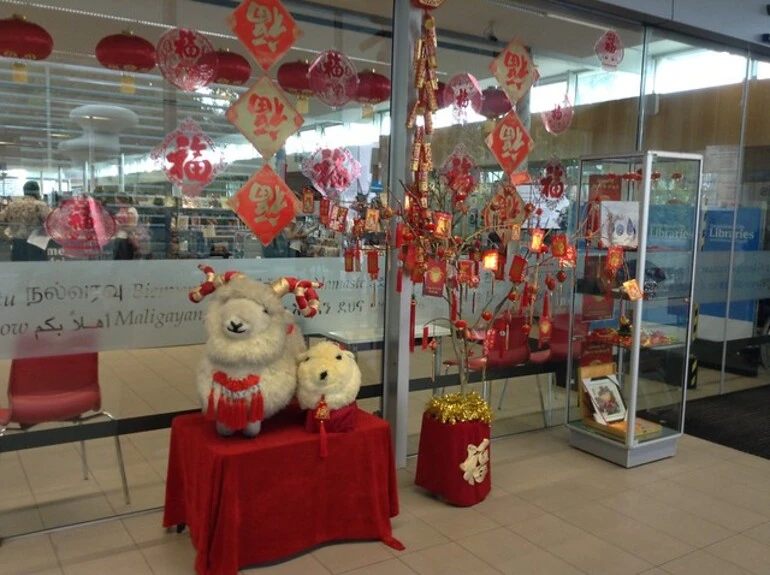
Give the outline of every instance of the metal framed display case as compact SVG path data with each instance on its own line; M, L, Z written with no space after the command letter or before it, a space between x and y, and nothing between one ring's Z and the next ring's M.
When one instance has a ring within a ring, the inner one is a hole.
M694 286L697 253L700 245L702 156L652 151L624 156L582 158L580 164L580 177L577 201L576 262L571 305L569 373L576 376L566 411L571 445L625 467L632 467L675 455L678 439L683 432L687 385L697 365L690 359L690 347L693 336Z

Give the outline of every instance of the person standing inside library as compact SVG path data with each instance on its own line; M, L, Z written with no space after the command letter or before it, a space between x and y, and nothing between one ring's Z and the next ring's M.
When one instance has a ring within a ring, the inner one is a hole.
M50 212L49 206L40 199L40 187L36 181L27 181L23 188L24 197L20 200L11 202L9 206L0 213L0 223L7 224L6 234L11 238L11 261L47 261L47 255L45 250L29 242L30 238L33 234L44 234L44 224Z

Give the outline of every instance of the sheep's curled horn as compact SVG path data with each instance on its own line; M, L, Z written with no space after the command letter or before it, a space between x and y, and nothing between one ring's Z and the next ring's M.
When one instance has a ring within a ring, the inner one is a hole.
M301 280L291 277L285 277L276 281L270 286L279 298L290 292L294 293L298 309L303 317L311 318L317 314L320 306L319 299L315 289L323 287L323 282ZM220 287L237 278L246 277L241 272L229 271L222 274L216 274L212 267L201 264L197 267L206 274L206 281L190 292L189 297L192 302L197 303Z

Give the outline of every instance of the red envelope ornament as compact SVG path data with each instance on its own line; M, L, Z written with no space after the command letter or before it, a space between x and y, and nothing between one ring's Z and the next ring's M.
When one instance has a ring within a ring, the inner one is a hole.
M515 112L511 110L503 119L486 139L486 143L506 174L513 174L518 166L523 162L534 147L534 143L525 127Z
M314 200L315 194L313 190L308 188L304 188L302 196L302 212L305 214L313 214L315 207L315 202Z
M470 106L474 98L480 98L482 93L480 86L476 78L472 75L468 73L460 73L451 77L446 84L444 95L445 102L449 102L452 104L455 121L460 122L464 122L467 117L467 110Z
M329 227L329 222L331 206L331 200L327 198L321 198L319 202L319 220L320 224Z
M424 276L423 292L423 296L439 297L443 297L446 280L447 270L447 262L434 259L429 259L426 263L427 270Z
M184 91L192 91L206 86L213 81L217 71L217 63L216 50L212 44L206 37L194 30L175 28L164 33L160 38L156 47L157 62L163 76L171 84Z
M334 199L343 194L361 175L361 165L347 148L339 148L331 149L325 148L318 150L313 154L305 159L302 164L302 173L309 178L315 188L325 195Z
M227 110L226 117L254 146L265 159L272 157L284 144L291 135L297 132L305 121L291 104L281 89L275 85L269 77L263 76Z
M342 107L356 96L358 81L357 71L351 60L339 51L332 50L321 53L312 64L308 73L310 88L318 99L333 108Z
M346 231L347 223L347 217L349 209L335 204L331 210L328 226L331 230L344 233Z
M507 93L511 103L515 106L521 98L531 87L539 76L528 49L517 40L512 40L490 65L490 70L497 80L502 89Z
M244 0L239 5L227 18L227 23L230 28L262 68L266 72L289 51L295 42L302 36L302 32L289 12L279 0Z
M265 165L259 172L255 173L237 194L230 199L229 205L245 224L264 245L270 244L299 212L301 207L299 201L285 183L270 166Z
M541 113L541 118L545 128L550 133L556 135L562 134L568 130L572 122L574 114L574 110L568 96L565 95L563 101L552 109Z
M613 30L607 30L596 43L594 49L604 70L611 71L615 71L624 58L624 45L619 35Z
M151 158L160 164L168 180L174 185L180 187L183 195L192 197L198 195L200 191L214 181L218 173L225 168L225 160L224 153L193 119L187 117L176 130L167 135L164 141L151 152Z
M509 271L509 277L511 282L516 283L520 283L523 279L524 272L527 266L527 259L519 255L515 255L513 259Z
M514 185L504 184L497 188L495 195L491 198L489 203L482 210L482 219L486 228L493 229L502 237L505 246L509 241L521 239L521 225L525 218L524 203Z
M554 257L561 258L566 257L567 254L568 242L567 236L563 234L553 235L551 242L551 252Z

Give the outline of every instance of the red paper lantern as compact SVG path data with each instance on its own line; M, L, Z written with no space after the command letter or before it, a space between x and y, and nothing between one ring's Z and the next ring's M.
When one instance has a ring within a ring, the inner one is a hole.
M443 109L452 103L445 98L446 83L442 82L438 82L438 87L436 91L436 97L438 109Z
M301 114L307 114L309 110L309 99L313 94L309 80L309 71L310 65L308 61L296 61L282 64L277 71L277 79L278 83L284 91L297 97L297 102L296 109Z
M362 117L370 119L373 115L373 109L374 105L387 101L390 97L391 91L391 84L390 79L383 75L373 70L362 72L358 74L358 86L355 101L364 104Z
M474 111L478 114L490 120L496 118L503 116L512 110L512 105L505 91L496 87L488 87L483 92L473 99L472 104Z
M14 15L10 18L0 20L0 55L19 60L46 60L53 50L53 37L42 27L26 20L23 16ZM26 83L28 78L26 63L16 61L13 65L13 81L19 83Z
M248 60L239 54L225 49L216 51L216 55L214 83L217 83L238 86L243 85L251 78L252 69Z
M95 50L96 59L105 67L114 70L119 70L126 73L143 72L150 72L156 66L156 56L154 44L130 31L125 31L120 34L103 37L98 43ZM121 79L121 92L129 94L135 94L135 82L132 76L124 74Z

